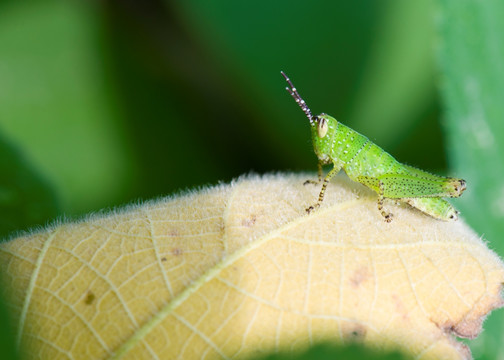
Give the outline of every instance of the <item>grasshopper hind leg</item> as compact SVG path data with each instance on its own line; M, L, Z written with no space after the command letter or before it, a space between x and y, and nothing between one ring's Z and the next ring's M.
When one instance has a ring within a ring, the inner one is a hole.
M383 184L380 180L379 186L378 199L378 209L384 218L387 223L389 223L392 221L393 215L392 213L388 212L385 211L383 206L384 200L384 191Z
M409 198L400 200L419 210L430 216L440 220L447 221L454 221L458 219L459 212L447 201L441 198Z
M383 182L377 178L368 176L359 176L354 179L364 185L368 187L374 191L378 194L378 199L377 203L379 211L384 218L387 223L392 222L393 214L388 212L384 210L385 190L385 186Z

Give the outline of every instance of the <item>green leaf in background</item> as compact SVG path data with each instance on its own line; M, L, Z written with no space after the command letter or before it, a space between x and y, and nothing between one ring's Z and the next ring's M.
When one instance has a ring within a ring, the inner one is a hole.
M429 169L444 168L432 82L430 53L431 23L427 20L432 1L410 7L392 0L379 3L369 0L356 4L328 1L311 3L283 0L273 3L263 0L249 4L229 0L213 3L196 0L181 1L79 2L45 0L31 3L10 1L0 5L0 82L0 127L6 138L15 143L57 191L65 214L76 215L142 198L149 198L184 188L230 179L251 170L262 172L286 169L303 170L316 168L316 160L310 147L308 126L286 92L279 71L284 69L299 85L314 111L330 113L350 126L357 118L358 129L406 163ZM424 130L432 135L434 144L420 157Z
M3 238L13 231L19 230L38 225L40 226L55 218L58 214L58 208L57 203L53 189L33 170L18 150L0 138L0 238Z
M285 70L297 80L308 77L306 92L310 93L315 107L325 111L338 108L340 114L347 112L357 86L355 78L359 76L359 65L366 62L372 27L378 15L373 1L366 0L363 9L341 2L325 1L308 5L303 1L259 1L252 3L229 1L214 2L189 0L129 4L117 3L107 9L107 38L113 51L111 56L129 116L127 122L135 136L136 146L148 173L158 163L159 172L145 180L151 189L183 185L190 186L206 181L226 180L252 170L262 172L284 169L316 169L316 162L309 141L309 129L285 90L280 70ZM353 37L339 36L350 31ZM332 87L333 92L323 91Z
M467 222L479 233L483 235L500 254L504 254L504 55L504 42L502 38L504 31L504 2L497 0L480 1L472 0L440 0L439 29L441 37L440 58L442 81L442 93L444 102L449 155L454 174L466 178L468 185L468 190L457 204ZM485 325L486 330L472 347L475 356L479 359L496 359L504 357L504 312L500 309Z
M409 358L395 351L391 352L378 351L360 346L357 344L352 344L345 346L336 346L332 344L318 344L314 345L304 352L294 355L291 353L282 353L282 352L263 357L255 357L254 360L336 360L365 360L405 360Z
M376 134L384 144L396 146L404 141L404 137L423 119L419 115L434 102L435 95L435 58L433 51L435 28L433 19L434 1L430 0L411 2L393 1L386 3L386 10L376 26L376 38L373 44L368 64L364 69L364 73L360 90L354 100L353 112L351 116L354 128L359 128L366 134Z
M93 4L70 1L48 0L31 2L4 2L0 6L0 129L4 135L21 149L26 157L52 184L59 196L63 210L68 214L91 211L110 204L121 194L132 172L128 158L129 152L116 116L113 98L106 85L97 39L98 17Z
M421 168L443 171L446 166L440 127L437 121L438 110L435 89L435 74L433 1L405 2L389 0L378 3L368 0L357 3L322 1L308 4L301 1L255 2L253 7L247 3L224 1L216 4L198 0L169 2L190 33L214 59L243 84L242 89L237 85L237 91L244 92L257 103L257 109L264 112L254 120L271 135L281 134L280 138L269 137L267 144L273 142L277 144L276 154L281 154L289 167L292 158L297 159L298 167L306 169L308 162L306 154L311 152L306 140L306 127L302 126L297 108L292 105L285 93L279 91L278 71L283 70L291 77L314 112L326 112L369 137L403 161ZM426 135L430 141L429 146L425 146ZM263 94L257 94L258 87Z
M10 319L9 316L8 310L5 305L4 299L0 297L0 355L2 360L14 360L19 358L18 353L15 347L15 343L14 328Z

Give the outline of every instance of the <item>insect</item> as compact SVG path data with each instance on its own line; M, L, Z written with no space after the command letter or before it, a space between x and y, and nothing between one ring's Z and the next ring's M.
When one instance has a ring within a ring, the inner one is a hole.
M286 89L299 105L310 121L311 134L314 150L318 158L318 182L308 180L305 184L310 183L321 184L323 172L322 165L333 163L333 167L324 178L317 202L305 210L309 213L319 207L323 201L325 192L329 182L342 168L349 178L366 186L378 194L378 210L388 223L394 215L384 210L384 199L394 199L408 204L437 219L446 220L456 220L458 213L449 202L441 198L448 197L459 197L466 188L466 182L462 179L438 176L401 163L363 135L344 125L332 117L323 113L315 117L283 70L281 73L289 85Z

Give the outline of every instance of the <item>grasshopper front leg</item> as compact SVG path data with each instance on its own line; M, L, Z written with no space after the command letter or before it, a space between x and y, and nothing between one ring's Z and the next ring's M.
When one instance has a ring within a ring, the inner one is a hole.
M308 180L306 180L303 184L303 185L312 184L316 185L320 183L322 180L323 170L322 165L323 165L321 161L319 161L318 164L318 181Z
M331 179L339 172L341 168L339 167L334 166L329 172L324 179L322 187L320 191L319 196L317 203L307 208L305 212L310 213L314 210L319 207L323 201L326 189ZM322 166L322 165L319 161L319 179L321 179L322 171L321 172Z

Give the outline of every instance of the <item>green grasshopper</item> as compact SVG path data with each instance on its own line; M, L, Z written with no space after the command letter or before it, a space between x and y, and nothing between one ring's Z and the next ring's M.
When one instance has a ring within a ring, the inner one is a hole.
M318 182L308 180L305 184L310 183L319 184L322 180L322 165L333 163L333 167L324 178L317 203L305 209L309 213L319 207L323 201L328 182L343 168L349 178L366 186L378 194L378 209L387 223L392 220L392 214L383 210L384 199L394 199L408 204L437 219L446 220L456 220L458 212L442 197L459 197L466 188L466 184L463 179L451 178L434 175L408 165L402 164L366 137L339 122L334 118L324 113L314 116L285 73L281 72L288 84L287 90L301 108L310 121L312 140L315 152L318 158Z

